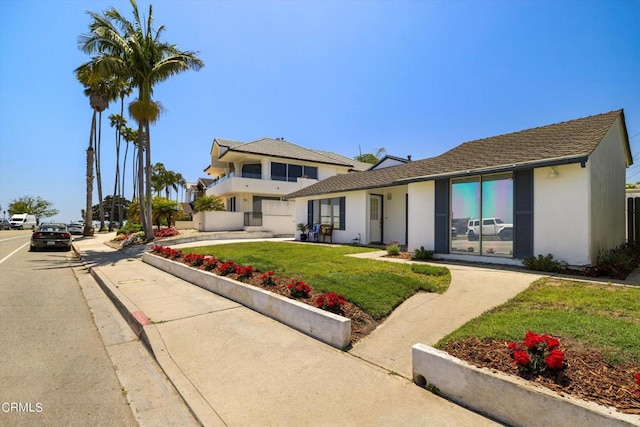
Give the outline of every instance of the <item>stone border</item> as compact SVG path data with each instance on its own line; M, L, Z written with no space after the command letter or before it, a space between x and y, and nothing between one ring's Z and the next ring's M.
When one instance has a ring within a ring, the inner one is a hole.
M617 426L621 427L640 426L640 417L619 412L614 408L605 407L592 402L582 401L569 396L564 396L520 378L491 370L478 368L452 356L445 352L422 344L415 344L412 348L413 379L416 384L427 388L447 399L509 425L522 426L559 425L581 427Z
M256 287L202 270L150 253L143 253L142 261L177 277L241 304L323 342L339 349L343 349L349 346L351 342L351 320L342 316L319 309L292 299L281 296Z

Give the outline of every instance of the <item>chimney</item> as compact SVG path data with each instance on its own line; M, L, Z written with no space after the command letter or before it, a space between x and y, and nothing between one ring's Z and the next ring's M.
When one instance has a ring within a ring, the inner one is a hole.
M408 155L407 158L410 163L411 161L411 155Z

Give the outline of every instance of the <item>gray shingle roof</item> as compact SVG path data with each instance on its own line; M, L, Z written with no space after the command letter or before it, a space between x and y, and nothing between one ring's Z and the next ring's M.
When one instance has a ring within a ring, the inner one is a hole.
M359 170L359 162L336 153L332 153L319 150L309 149L281 139L263 138L253 141L244 143L216 138L215 142L222 146L228 147L228 150L219 158L222 159L230 152L238 152L307 161L349 167Z
M387 168L334 176L288 195L287 198L292 198L323 194L397 185L413 180L428 180L440 176L453 176L495 169L511 170L516 168L554 161L563 162L576 162L589 156L600 142L617 118L621 117L624 125L624 115L622 109L611 112L493 137L466 142L436 157L424 159Z

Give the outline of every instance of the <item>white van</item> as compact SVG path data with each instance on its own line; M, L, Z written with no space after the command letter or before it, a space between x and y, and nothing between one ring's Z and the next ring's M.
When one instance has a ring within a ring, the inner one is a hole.
M34 229L37 225L36 217L34 215L30 215L25 213L26 214L14 214L10 219L11 229Z

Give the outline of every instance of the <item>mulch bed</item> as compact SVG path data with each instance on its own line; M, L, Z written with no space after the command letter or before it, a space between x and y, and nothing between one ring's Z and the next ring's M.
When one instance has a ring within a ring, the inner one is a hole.
M606 361L602 353L591 348L584 348L567 338L560 337L568 365L559 377L538 376L526 379L550 389L561 395L569 395L576 398L597 403L601 405L614 407L621 412L640 415L640 386L635 385L634 373L640 372L640 364L625 364L613 365ZM456 357L480 368L487 368L513 375L518 375L518 371L512 359L506 342L492 339L485 339L469 338L448 343L443 350Z

